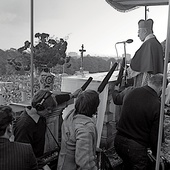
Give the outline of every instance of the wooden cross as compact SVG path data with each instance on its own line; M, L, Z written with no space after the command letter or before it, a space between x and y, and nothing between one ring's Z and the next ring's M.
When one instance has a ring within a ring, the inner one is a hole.
M83 53L87 51L84 49L84 45L82 43L81 49L79 50L81 53L81 69L83 72Z

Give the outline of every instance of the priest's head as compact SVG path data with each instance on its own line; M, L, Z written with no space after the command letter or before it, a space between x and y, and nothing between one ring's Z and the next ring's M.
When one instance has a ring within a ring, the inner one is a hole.
M141 19L138 23L138 36L142 42L143 41L145 40L145 39L148 35L153 33L153 23L154 23L152 19L145 20Z

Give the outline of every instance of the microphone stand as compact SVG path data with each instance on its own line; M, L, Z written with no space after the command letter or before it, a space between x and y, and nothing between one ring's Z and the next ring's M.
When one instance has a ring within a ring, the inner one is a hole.
M127 64L126 66L127 62L126 51L126 43L131 43L134 41L132 39L128 39L128 40L120 42L117 42L115 45L116 48L116 44L123 43L124 45L124 62L123 63L125 64L124 69L124 86L128 85L127 84L127 76L126 78L127 74ZM115 51L117 52L117 50ZM117 54L117 55L118 55L119 54Z
M127 84L127 80L126 76L127 72L127 65L125 64L127 64L126 51L126 42L123 42L124 46L124 54L125 62L124 75L124 83L125 87Z

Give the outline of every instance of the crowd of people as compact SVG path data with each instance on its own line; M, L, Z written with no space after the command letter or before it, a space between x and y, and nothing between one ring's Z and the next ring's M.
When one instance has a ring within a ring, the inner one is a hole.
M38 89L30 103L20 115L20 116L14 119L12 109L6 105L0 106L0 170L34 170L38 169L53 170L95 170L100 169L100 164L96 153L97 147L97 138L96 117L100 101L98 92L89 89L84 91L81 88L72 93L66 93L61 95L57 95L51 92L50 87L47 85L41 89ZM127 78L133 78L134 82L132 86L120 91L113 86L112 93L113 102L117 105L121 105L120 112L116 112L118 118L116 126L117 128L116 136L113 143L116 151L123 161L121 168L123 170L151 170L155 168L155 162L153 166L148 155L148 150L152 152L153 157L156 157L157 151L160 111L161 101L160 99L164 77L163 76L163 51L159 42L153 33L153 19L141 20L138 23L138 37L144 42L134 56L128 70ZM58 147L58 157L53 165L50 163L42 166L41 157L48 151ZM63 105L62 109L58 112L58 106L67 102L73 98L76 98L74 108L67 114L63 120L62 115L62 111L67 104ZM58 127L58 131L56 134L56 123ZM49 142L49 136L53 137ZM22 81L25 79L18 78ZM14 135L13 139L10 137ZM162 140L164 142L164 135ZM18 85L18 90L20 90Z
M31 79L30 75L5 75L0 77L0 91L4 99L4 102L8 104L12 102L15 103L23 102L22 101L22 92L24 92L26 96L26 100L30 100L31 96ZM53 87L54 91L61 91L61 81L62 77L60 75L56 75L54 79L54 83ZM40 88L40 84L37 75L37 77L34 78L34 85L33 89L35 94Z

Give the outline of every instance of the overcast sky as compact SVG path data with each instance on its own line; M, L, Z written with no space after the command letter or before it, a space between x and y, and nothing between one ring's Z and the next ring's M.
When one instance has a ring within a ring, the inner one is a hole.
M117 11L108 4L107 4L105 0L34 0L34 33L40 33L44 32L50 34L50 37L67 38L68 45L67 52L77 52L78 54L83 43L86 50L85 56L86 54L94 55L116 56L115 43L117 42L126 40L130 38L135 41L131 44L127 44L126 48L127 52L133 54L141 44L140 40L137 36L137 30L138 28L137 23L140 19L144 19L144 7L139 8L130 12L122 13ZM30 40L30 0L0 0L0 49L6 50L12 48L20 48L26 40ZM159 7L149 7L148 18L152 18L154 21L154 32L160 42L166 38L167 30L168 6L161 6ZM123 44L117 45L118 54L120 55L124 53Z

